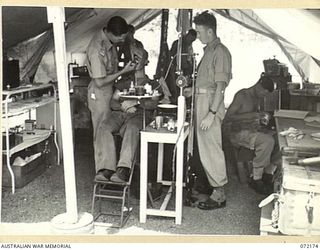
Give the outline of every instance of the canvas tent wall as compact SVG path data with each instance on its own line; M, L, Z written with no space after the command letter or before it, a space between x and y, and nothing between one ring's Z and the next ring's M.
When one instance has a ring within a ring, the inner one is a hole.
M289 60L303 79L312 82L320 83L320 46L320 10L318 9L307 10L303 9L255 9L251 10L247 9L232 9L228 10L213 10L217 13L253 31L273 39L280 47Z
M302 79L318 83L320 82L320 50L318 44L320 44L320 9L307 10L299 9L220 9L214 9L215 12L250 29L273 39L281 48L300 75ZM45 7L3 7L3 20L4 50L10 57L19 58L21 66L21 79L28 82L34 75L41 60L46 62L41 63L47 72L47 76L42 75L38 76L38 80L46 81L50 79L56 79L53 55L45 56L49 53L53 53L52 33L49 25L46 20ZM85 49L94 32L103 27L107 19L113 15L122 15L126 20L139 28L161 13L159 9L124 9L108 8L104 9L90 8L66 8L66 40L67 50L70 63L77 53L84 55ZM33 39L28 39L36 35Z
M46 11L46 7L15 7L3 7L3 35L5 38L3 44L4 51L8 57L20 59L20 77L23 82L28 82L33 79L34 75L38 69L38 65L44 60L48 60L48 62L42 62L48 69L46 73L49 75L44 78L55 80L55 69L53 55L45 56L54 53L52 27L47 22ZM106 22L111 16L120 15L126 19L128 23L132 24L138 28L151 20L160 13L160 9L120 9L110 8L106 9L86 8L65 8L66 16L66 48L69 61L71 62L73 53L84 54L87 46L94 33L98 30L105 26ZM30 33L26 32L30 29ZM22 30L22 32L16 32Z

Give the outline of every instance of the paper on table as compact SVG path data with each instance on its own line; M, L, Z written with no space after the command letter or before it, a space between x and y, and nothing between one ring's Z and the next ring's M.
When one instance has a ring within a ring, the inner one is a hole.
M292 110L277 110L279 111L275 111L274 116L275 117L291 118L298 119L304 119L307 115L310 112L306 111Z

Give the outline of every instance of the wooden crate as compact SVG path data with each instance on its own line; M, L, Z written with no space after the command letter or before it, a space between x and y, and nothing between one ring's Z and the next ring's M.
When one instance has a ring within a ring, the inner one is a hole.
M47 168L46 161L46 155L42 154L42 155L34 160L23 166L12 166L12 169L14 173L15 177L15 187L17 188L21 188L23 187L30 182L40 175L44 173ZM2 180L3 186L11 186L11 177L8 169L6 164L3 164L3 175Z
M16 188L21 188L23 187L40 175L44 173L47 168L47 165L45 164L46 160L45 161L46 156L45 155L41 155L41 156L21 167L19 166L12 166L12 170L13 170L15 178L15 184ZM11 177L8 169L6 165L5 164L1 167L3 168L2 183L3 186L11 186Z
M319 166L307 166L285 165L283 171L283 177L281 193L281 200L279 208L279 220L278 224L280 233L281 232L288 235L320 235L320 171Z
M15 187L20 189L40 175L44 173L48 166L52 164L55 160L56 152L51 150L54 150L53 140L52 136L46 140L26 149L12 155L10 162L15 178ZM6 156L7 155L3 155L2 160L2 185L7 187L11 186L11 176L7 167ZM15 166L13 163L15 158L19 156L24 159L28 156L30 156L40 152L46 151L47 148L50 151L47 153L43 153L37 158L23 166Z

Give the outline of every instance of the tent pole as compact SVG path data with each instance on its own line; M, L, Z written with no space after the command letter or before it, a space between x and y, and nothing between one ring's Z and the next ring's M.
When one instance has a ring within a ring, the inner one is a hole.
M2 171L3 167L1 163L0 165L0 224L2 221ZM2 56L3 50L3 41L2 24L0 27L0 57L3 58ZM3 61L1 59L0 62L0 73L1 77L3 75L2 71L3 69L2 65ZM0 6L0 20L2 20L2 6ZM2 162L2 153L0 157L0 162ZM2 125L2 115L0 119ZM1 148L2 150L3 146L1 143ZM2 83L3 84L2 80L0 80ZM2 90L0 90L1 92L2 95Z
M57 77L59 93L60 109L60 120L63 121L63 126L61 126L63 151L63 160L65 184L66 200L66 219L68 223L76 223L78 220L77 201L75 175L74 160L72 130L71 115L68 80L67 73L67 67L65 37L65 31L64 26L65 16L63 7L47 7L48 22L53 24L54 37L56 66L57 72Z

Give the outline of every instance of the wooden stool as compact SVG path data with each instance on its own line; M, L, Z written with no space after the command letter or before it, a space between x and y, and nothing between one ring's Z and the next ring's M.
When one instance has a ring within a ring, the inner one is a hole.
M236 146L232 144L229 138L229 136L225 131L222 135L222 140L223 150L225 155L227 171L229 176L233 176L236 175L241 183L247 183L249 177L252 172L252 162L254 155L254 151L243 147L241 146Z
M244 184L247 183L249 178L252 173L252 161L255 155L254 150L251 150L241 146L239 147L234 147L234 154L236 161L237 170L238 176L240 183Z

